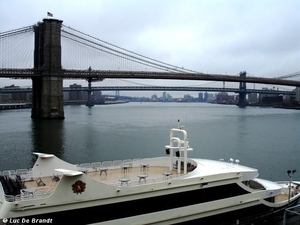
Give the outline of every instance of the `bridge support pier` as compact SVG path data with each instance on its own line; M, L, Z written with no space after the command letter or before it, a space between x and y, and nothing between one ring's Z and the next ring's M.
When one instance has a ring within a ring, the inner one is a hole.
M91 86L92 78L89 78L88 81L88 99L86 105L86 106L90 107L94 106L94 102L92 100L92 95L91 97L92 93Z
M246 98L246 82L240 82L240 86L239 88L240 90L239 95L239 99L238 106L247 106L248 104L248 102ZM246 71L242 71L244 72L240 72L240 77L246 77Z
M39 23L34 27L35 37L34 62L34 67L42 76L32 78L33 89L32 110L31 118L36 119L64 119L63 86L63 79L61 75L62 71L61 60L61 29L62 21L54 19L44 19L43 22Z
M64 119L64 111L63 94L62 89L63 91L63 79L56 77L43 77L39 78L33 78L32 81L33 92L32 107L31 118L36 119Z

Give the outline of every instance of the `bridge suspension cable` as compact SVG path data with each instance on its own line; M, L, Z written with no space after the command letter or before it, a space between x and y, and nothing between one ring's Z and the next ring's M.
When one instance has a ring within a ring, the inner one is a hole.
M0 44L1 48L0 55L0 66L3 68L30 68L33 64L33 52L34 48L33 35L34 26L29 26L13 30L0 33Z
M5 38L16 35L23 33L29 32L33 32L33 26L29 26L21 28L20 28L8 31L2 32L0 34L0 38Z
M277 77L274 78L278 79L285 79L294 77L299 76L300 76L300 71L299 71L285 75Z
M114 56L128 60L134 62L147 66L158 69L163 69L160 67L154 65L156 64L151 64L148 62L144 60L142 60L136 57L130 56L129 54L123 53L121 52L108 47L94 42L88 40L75 35L67 32L63 32L78 38L79 38L83 41L77 40L73 38L63 35L62 36L68 39L84 45L91 48L96 49ZM105 48L106 50L99 48L100 47ZM89 43L82 42L85 41L86 41ZM168 68L165 68L165 70L168 70ZM93 45L94 43L94 47ZM98 45L99 47L97 47Z
M198 73L192 70L186 69L156 60L128 50L109 43L100 39L91 36L75 29L63 25L64 30L63 28L62 32L68 35L72 36L72 38L65 35L63 36L74 41L92 48L94 48L107 53L121 58L126 60L156 69L165 71L176 72L181 72ZM71 33L76 32L81 35L83 35L86 37L82 37L76 34ZM73 32L68 31L69 28ZM89 40L89 38L93 40Z

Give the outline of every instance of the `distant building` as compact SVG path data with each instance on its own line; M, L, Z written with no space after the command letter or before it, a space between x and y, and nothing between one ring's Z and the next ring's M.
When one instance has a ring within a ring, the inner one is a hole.
M215 99L217 103L227 103L228 101L228 93L225 92L221 92L216 95L216 99Z
M102 92L100 91L95 91L93 92L94 100L101 100L102 98Z
M169 94L167 94L167 101L172 101L173 99L173 97Z
M259 94L259 103L268 105L276 103L276 104L284 102L283 101L283 97L282 95L274 94L261 94L263 93ZM268 89L264 89L262 90L266 90Z
M151 96L151 101L155 101L154 102L158 101L158 98L156 94L155 94Z
M75 101L76 100L82 100L82 91L71 91L69 94L69 100ZM71 90L72 89L81 89L82 87L81 85L77 85L76 83L74 84L69 86Z
M265 104L281 103L283 102L283 96L266 96L262 98L262 103Z
M257 93L249 93L248 96L248 101L250 105L252 103L253 104L258 102L258 98Z
M198 100L199 102L203 102L204 101L203 94L201 91L199 94L198 92Z
M296 92L296 96L295 100L300 104L300 87L296 87L295 92Z
M209 95L207 94L209 93L205 92L204 97L204 102L207 102L208 100Z
M167 94L164 90L162 98L163 101L167 101Z
M10 94L1 94L1 102L6 103L4 102L9 102L10 100Z
M7 101L16 102L23 102L30 101L31 99L31 92L29 96L29 93L21 93L15 92L17 93L13 93L2 95L2 98L1 98L3 102L9 102ZM9 90L16 90L20 89L20 86L10 85L11 86L6 86L2 89Z
M185 96L184 94L183 101L188 102L192 102L194 99L191 95L187 94Z
M214 94L210 94L212 93L208 94L206 91L205 95L208 95L206 97L206 101L209 102L211 102L215 100L215 98Z
M68 101L69 100L69 96L70 92L63 92L63 99L64 101Z

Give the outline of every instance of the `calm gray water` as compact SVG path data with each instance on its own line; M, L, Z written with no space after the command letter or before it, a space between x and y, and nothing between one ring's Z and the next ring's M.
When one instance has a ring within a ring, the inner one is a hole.
M0 143L0 170L24 168L31 168L35 160L32 152L39 152L52 153L72 163L79 163L130 158L143 158L166 155L164 146L169 143L169 132L171 128L176 127L178 118L188 132L190 145L195 150L188 156L215 159L222 158L226 160L230 158L239 159L242 164L259 169L260 177L273 180L288 180L286 169L298 169L293 180L300 180L300 111L280 109L251 107L241 108L234 106L193 103L130 103L115 105L100 105L89 108L85 106L65 106L65 113L66 118L62 121L34 120L30 119L31 109L0 111L1 136Z

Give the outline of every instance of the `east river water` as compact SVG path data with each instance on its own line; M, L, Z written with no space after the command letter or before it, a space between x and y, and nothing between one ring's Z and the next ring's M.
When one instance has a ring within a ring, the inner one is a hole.
M260 171L260 177L276 181L289 179L286 170L291 169L296 169L293 180L300 180L300 110L294 110L252 107L241 108L231 105L221 105L201 103L127 103L115 105L97 105L91 108L84 106L65 106L65 120L31 120L31 109L9 110L0 111L0 170L31 168L36 158L32 153L37 152L51 153L71 163L77 164L81 163L111 160L139 158L145 158L165 155L165 145L169 144L169 135L170 129L178 126L177 119L188 133L189 144L194 150L189 153L189 157L230 160L230 158L239 159L241 164L256 168Z

